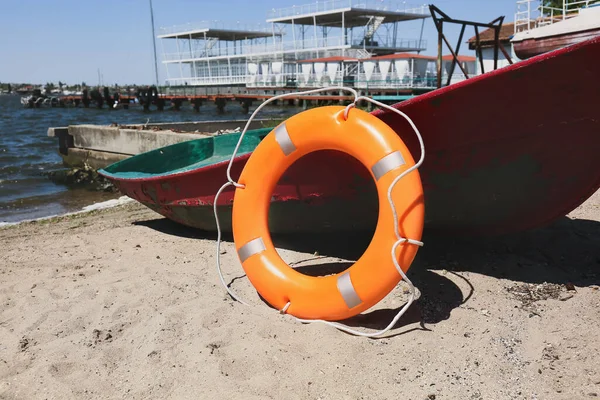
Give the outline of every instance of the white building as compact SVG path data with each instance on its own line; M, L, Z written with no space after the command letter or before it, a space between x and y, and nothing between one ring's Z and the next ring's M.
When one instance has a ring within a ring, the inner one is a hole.
M477 75L494 70L494 52L495 50L494 29L486 29L479 34L479 38L481 47L481 62L476 51L476 73ZM501 26L499 37L499 41L507 52L513 62L521 61L516 56L510 40L514 33L515 26L514 23L506 23ZM500 49L498 49L498 55L497 68L502 68L510 64L506 57ZM476 36L472 36L467 42L470 50L476 50ZM483 72L482 69L482 63L483 65Z
M380 67L376 59L374 66L361 60L398 53L419 52L426 49L426 42L422 39L423 25L430 16L428 6L410 6L403 2L391 0L328 0L305 5L272 10L268 13L267 26L248 26L211 22L162 29L159 37L163 50L163 63L167 70L167 84L173 86L243 86L249 88L317 87L326 85L361 84L361 80L381 76L384 62ZM401 23L407 21L420 22L420 35L416 38L401 38ZM380 75L371 75L377 68Z

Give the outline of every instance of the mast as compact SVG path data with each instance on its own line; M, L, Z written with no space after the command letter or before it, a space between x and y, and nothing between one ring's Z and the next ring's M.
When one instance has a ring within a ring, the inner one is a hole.
M153 13L152 0L149 0L152 31L153 46L154 58L155 80L155 82L158 89L159 83L158 75L157 58L156 49L155 36L156 38L155 33L154 20Z

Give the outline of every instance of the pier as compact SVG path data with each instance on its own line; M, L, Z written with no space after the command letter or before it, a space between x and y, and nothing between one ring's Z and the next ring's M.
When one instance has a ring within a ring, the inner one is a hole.
M65 166L72 167L81 167L85 164L95 169L103 168L111 164L137 154L185 141L204 138L243 129L247 120L231 120L229 121L213 121L141 124L123 126L79 125L73 125L65 127L52 127L48 129L47 135L58 140L58 152L62 159ZM264 127L273 122L263 119L256 119L250 124L249 129L256 129Z
M248 112L251 106L278 95L297 92L297 88L272 88L260 90L247 90L243 88L228 88L223 92L200 87L184 87L172 88L166 87L164 93L158 93L154 96L147 96L141 97L136 95L119 93L106 97L91 99L83 95L74 95L50 97L46 98L40 97L41 101L32 101L31 104L23 104L29 108L50 107L77 107L107 109L128 109L132 107L140 107L147 111L153 110L162 111L168 108L178 110L184 107L191 107L197 112L202 107L213 105L218 113L223 113L227 105L237 103L244 112ZM347 104L352 101L352 96L341 90L337 93L335 90L329 93L291 96L281 101L280 104L294 106L307 107L312 105ZM356 89L360 95L367 95L377 100L388 102L396 102L405 100L430 90L414 90L386 88L382 89L366 90Z

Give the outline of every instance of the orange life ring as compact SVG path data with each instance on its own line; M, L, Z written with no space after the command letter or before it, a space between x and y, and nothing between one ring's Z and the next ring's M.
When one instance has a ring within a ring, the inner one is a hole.
M327 106L302 112L286 120L264 138L251 155L240 176L239 183L246 186L236 188L233 206L233 233L239 259L250 281L263 298L274 307L281 310L290 302L287 313L305 319L341 320L355 315L375 305L395 287L401 278L392 261L391 250L396 240L392 211L387 198L388 187L397 176L416 163L398 135L377 117L358 109L351 109L346 120L343 106ZM271 196L276 184L287 168L302 156L318 150L338 150L353 156L369 169L375 181L379 198L379 215L374 237L365 252L355 264L339 274L322 277L310 277L294 270L281 259L273 245L268 227L268 213ZM421 240L424 219L424 203L422 186L418 171L414 170L399 181L392 192L392 197L398 211L399 229L402 237ZM404 243L398 247L397 257L403 271L407 271L417 252L418 245Z

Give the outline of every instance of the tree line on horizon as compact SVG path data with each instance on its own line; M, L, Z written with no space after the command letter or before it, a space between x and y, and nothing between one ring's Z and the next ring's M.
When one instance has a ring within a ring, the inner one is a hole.
M135 89L139 87L143 87L152 86L146 84L142 85L134 84L130 84L120 85L115 83L114 85L87 85L85 81L78 84L70 85L59 80L57 83L51 82L47 82L44 84L38 84L27 82L22 83L20 82L0 82L0 91L11 93L27 87L37 88L41 89L44 93L48 94L57 88L61 91L65 90L72 91L81 91L86 88L105 87L114 88L115 90L126 89Z
M563 1L565 0L542 0L542 5L546 7L550 7L558 9L563 9ZM580 1L579 3L581 4L570 4L567 6L567 10L574 10L581 7L583 5ZM592 0L587 4L594 4L599 2L600 0Z

